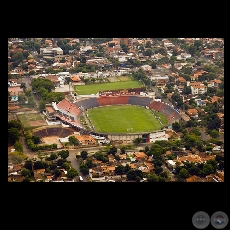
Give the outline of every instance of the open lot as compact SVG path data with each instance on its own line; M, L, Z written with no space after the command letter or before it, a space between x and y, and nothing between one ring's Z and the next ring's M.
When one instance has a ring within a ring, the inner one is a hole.
M26 113L24 114L19 114L17 115L19 120L21 121L23 126L25 130L31 129L42 126L47 125L46 121L44 119L40 113Z

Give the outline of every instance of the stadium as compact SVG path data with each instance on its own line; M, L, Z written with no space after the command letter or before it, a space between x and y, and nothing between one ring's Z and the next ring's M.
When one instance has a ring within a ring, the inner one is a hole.
M137 138L142 138L144 143L153 142L157 140L167 140L165 129L174 122L179 121L181 117L179 112L171 106L156 99L156 101L154 92L146 93L145 88L142 87L138 88L133 88L129 89L100 91L95 95L87 95L75 97L72 101L70 100L64 99L58 103L53 102L52 105L54 112L50 110L46 110L46 122L51 125L57 122L64 127L71 127L82 134L88 134L97 139L102 141L106 139L116 143L132 143ZM162 123L161 117L166 117L168 125L164 122ZM146 114L146 117L138 116L134 115L137 114ZM114 112L119 110L119 116ZM99 113L97 109L103 109ZM112 123L108 123L111 117ZM125 122L126 116L130 115ZM156 116L156 113L163 116ZM138 124L142 127L137 128ZM125 113L121 113L124 109ZM133 120L133 124L129 122Z

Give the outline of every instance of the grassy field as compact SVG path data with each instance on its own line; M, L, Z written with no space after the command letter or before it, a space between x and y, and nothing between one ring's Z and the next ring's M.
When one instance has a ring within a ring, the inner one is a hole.
M129 80L125 81L124 80L120 81L107 83L97 83L89 85L85 85L75 86L74 87L75 92L79 95L85 95L96 94L100 91L109 90L114 90L121 89L134 88L143 87L143 85L141 82L132 80Z
M162 127L160 123L153 115L150 111L142 107L129 105L118 105L114 106L107 106L103 107L95 108L88 110L88 116L92 123L94 127L95 131L99 132L112 133L124 133L149 132L162 129Z
M35 121L44 120L40 113L27 113L25 114L19 114L17 115L20 120L21 121L23 126L25 130L31 129L31 128L33 129L37 127L31 126L29 122L31 121Z

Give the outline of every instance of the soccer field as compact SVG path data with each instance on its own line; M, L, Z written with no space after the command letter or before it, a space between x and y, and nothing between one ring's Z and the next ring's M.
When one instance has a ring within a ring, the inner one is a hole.
M25 130L34 129L34 128L46 125L46 123L44 119L43 118L40 113L28 113L26 114L19 114L17 115L19 120L20 120ZM36 125L31 126L31 122L34 122L38 124Z
M139 106L125 105L117 105L113 106L107 106L96 108L91 109L87 111L88 117L91 121L94 128L96 132L109 133L135 133L150 132L162 129L162 126L158 120L154 116L150 111L145 108Z
M132 88L136 88L143 87L143 85L142 83L138 81L131 80L129 81L124 81L105 83L99 83L86 85L82 85L74 86L74 90L75 90L77 94L81 95L85 95L96 94L100 91L111 90L123 89Z

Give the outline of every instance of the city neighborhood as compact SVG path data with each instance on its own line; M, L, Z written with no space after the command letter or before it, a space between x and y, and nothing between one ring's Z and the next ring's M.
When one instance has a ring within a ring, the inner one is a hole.
M8 182L224 182L224 38L8 38Z

